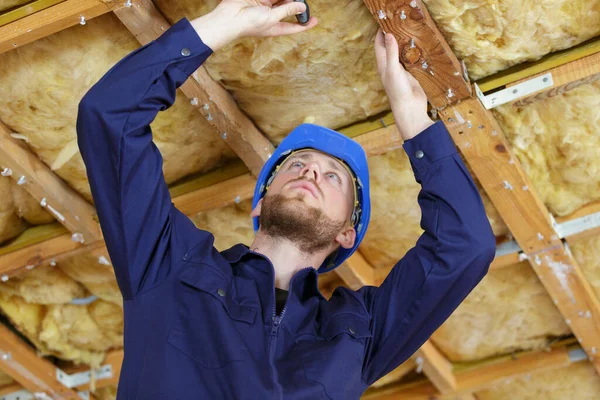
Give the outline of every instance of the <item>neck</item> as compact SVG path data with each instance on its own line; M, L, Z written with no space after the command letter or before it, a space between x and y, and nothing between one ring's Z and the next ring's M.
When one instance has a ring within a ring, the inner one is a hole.
M309 267L319 268L329 253L328 250L311 254L304 253L292 242L288 240L280 238L274 238L267 235L259 229L253 242L249 249L265 256L272 262L275 272L275 287L289 291L289 285L292 278L296 272L304 268Z

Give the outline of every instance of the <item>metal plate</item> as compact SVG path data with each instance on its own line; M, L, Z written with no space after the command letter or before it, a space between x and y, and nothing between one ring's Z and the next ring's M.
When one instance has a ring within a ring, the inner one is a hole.
M486 109L490 109L506 103L511 102L520 98L544 89L552 87L554 85L551 72L546 74L541 75L505 89L486 95L485 96L479 87L475 82L475 90L478 97Z

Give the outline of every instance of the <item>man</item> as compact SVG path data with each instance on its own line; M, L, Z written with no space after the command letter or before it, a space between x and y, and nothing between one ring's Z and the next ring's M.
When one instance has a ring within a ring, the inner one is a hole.
M398 64L398 46L391 35L376 34L376 53L378 68L417 181L423 185L418 198L424 232L417 243L393 269L380 287L365 286L356 292L339 287L328 301L318 292L317 275L335 268L356 250L366 231L370 213L368 168L365 153L357 143L330 129L302 123L281 144L260 173L253 202L256 236L251 248L239 244L221 253L214 249L211 233L197 229L186 216L173 207L162 172L162 158L153 142L149 125L158 112L173 105L177 88L215 51L241 36L275 36L302 32L317 25L314 17L305 25L279 22L284 18L305 11L304 3L284 1L274 5L268 0L223 0L214 11L193 21L180 20L155 41L129 54L109 71L81 100L77 122L78 142L84 160L102 229L124 300L124 359L118 389L118 399L357 399L371 384L407 359L452 312L485 275L494 255L495 241L477 189L442 124L432 122L426 114L426 97L417 82ZM275 289L282 295L276 302Z

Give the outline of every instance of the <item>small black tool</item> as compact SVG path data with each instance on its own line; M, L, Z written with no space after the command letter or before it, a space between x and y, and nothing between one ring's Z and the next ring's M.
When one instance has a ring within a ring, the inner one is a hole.
M310 10L308 4L305 0L294 0L294 2L301 2L305 4L306 6L306 11L300 14L296 14L296 18L301 25L305 25L309 22L310 18Z

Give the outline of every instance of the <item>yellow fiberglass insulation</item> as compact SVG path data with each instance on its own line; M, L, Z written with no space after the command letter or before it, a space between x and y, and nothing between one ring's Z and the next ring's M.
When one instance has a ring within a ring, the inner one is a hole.
M77 25L0 55L0 118L13 131L23 136L34 152L53 170L71 186L91 201L91 197L83 163L78 150L75 125L79 102L86 92L114 65L126 55L141 46L112 12L90 20L84 25ZM154 140L164 158L163 172L168 183L194 172L205 171L234 156L232 152L200 113L182 93L178 92L177 100L171 109L159 113L152 124Z
M596 236L574 244L570 246L570 248L575 258L585 277L590 284L598 300L600 300L600 237Z
M459 59L464 60L472 79L478 79L526 61L536 60L549 53L571 47L600 34L600 0L423 0L436 23Z
M231 92L242 110L246 112L272 141L278 143L296 126L305 121L334 128L349 124L385 110L389 107L375 65L374 41L377 25L362 1L354 0L335 1L313 0L310 4L312 14L318 16L320 22L315 28L300 34L271 38L245 38L236 41L214 53L205 64L209 74ZM183 17L191 20L209 12L218 4L218 0L199 1L187 0L183 1L157 0L157 5L173 24Z
M123 318L121 304L98 299L88 304L71 304L71 300L90 296L89 292L78 282L72 279L57 266L47 266L34 269L0 284L0 309L29 340L33 343L42 354L49 354L68 360L91 364L101 361L104 353L112 348L121 348L123 344Z
M597 400L600 396L600 378L589 362L583 361L567 366L520 376L516 378L503 380L492 388L475 393L478 400L568 400Z
M541 349L548 346L550 338L570 334L569 328L529 264L521 263L513 266L490 270L486 276L449 318L432 336L432 340L451 361L469 361L519 350Z
M403 148L383 155L368 158L371 186L371 202L372 206L370 223L364 240L360 247L361 252L373 267L390 268L412 247L416 244L417 239L424 231L420 228L421 210L417 202L417 196L422 186L416 181L407 156ZM505 234L507 229L495 208L481 189L480 190L486 211L494 232L498 236Z
M521 108L504 105L495 109L495 115L510 141L515 152L541 199L555 215L562 216L567 215L586 204L600 199L600 112L600 81L590 84L581 86L558 96L539 101Z
M10 177L6 177L0 176L0 197L2 200L0 203L0 244L3 242L16 236L23 232L29 224L40 224L49 223L54 221L54 217L41 207L37 201ZM2 161L0 158L0 167L2 167Z

